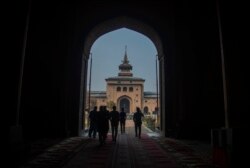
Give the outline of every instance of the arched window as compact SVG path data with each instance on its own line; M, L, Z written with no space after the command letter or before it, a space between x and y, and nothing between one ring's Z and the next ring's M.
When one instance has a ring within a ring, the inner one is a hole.
M121 91L121 87L117 87L117 91Z
M133 87L129 87L129 91L132 92L133 92Z
M159 108L157 107L155 107L155 109L154 114L158 114L158 112Z
M127 87L123 87L123 91L127 91Z
M148 107L146 105L143 110L144 114L148 114Z

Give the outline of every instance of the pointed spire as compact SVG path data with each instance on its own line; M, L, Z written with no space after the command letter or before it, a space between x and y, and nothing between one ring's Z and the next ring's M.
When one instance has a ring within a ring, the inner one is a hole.
M128 57L127 54L127 46L125 46L125 50L124 59L123 58L122 64L120 64L119 68L120 72L117 74L120 76L133 76L133 74L129 71L132 70L132 67L129 63Z
M125 51L124 60L122 61L124 64L128 64L129 63L127 55L127 44L125 47Z

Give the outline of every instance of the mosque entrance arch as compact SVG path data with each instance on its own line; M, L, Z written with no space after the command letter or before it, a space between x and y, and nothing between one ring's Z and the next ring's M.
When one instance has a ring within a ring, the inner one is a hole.
M125 109L123 110L127 113L130 113L130 103L128 99L126 98L122 98L120 101L119 105L120 109L123 108Z
M159 64L159 88L160 102L165 102L165 78L164 72L165 68L165 56L163 52L162 42L158 34L151 26L144 23L135 19L125 16L120 16L115 18L101 22L91 29L86 37L84 41L83 56L83 61L82 65L87 65L89 57L91 54L90 50L93 44L98 38L106 33L122 28L126 28L141 33L147 37L153 42L155 46L157 51L156 56L158 60ZM125 97L121 96L117 101L117 109L120 110L121 103L125 103L127 106L128 112L133 112L135 109L135 105L130 97ZM87 83L86 85L87 77L87 66L84 66L82 70L82 79L81 79L83 86L81 89L82 93L86 93ZM160 105L160 113L161 118L165 118L165 103ZM166 123L164 119L159 119L160 123L161 131L165 132ZM81 100L85 100L87 98L83 96ZM86 118L86 116L83 117Z

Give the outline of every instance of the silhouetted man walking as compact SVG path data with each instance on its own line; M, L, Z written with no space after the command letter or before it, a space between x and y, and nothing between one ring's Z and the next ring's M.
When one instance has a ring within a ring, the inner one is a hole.
M136 111L133 116L133 120L135 125L135 136L141 138L141 129L142 121L142 117L144 117L144 116L139 107L138 108L137 106Z
M120 127L121 133L125 133L126 118L126 114L123 107L122 109L121 107L120 118Z
M88 136L91 138L92 136L92 132L93 134L93 138L96 138L97 126L97 107L96 105L92 111L90 111L89 118L90 124Z
M101 146L105 143L107 136L107 135L109 128L109 113L106 109L105 106L100 106L100 111L98 113L98 123L97 121L99 137L100 146Z
M113 106L113 109L110 113L110 118L112 133L112 141L116 141L117 136L118 132L119 118L119 113L120 112L116 111L116 106Z

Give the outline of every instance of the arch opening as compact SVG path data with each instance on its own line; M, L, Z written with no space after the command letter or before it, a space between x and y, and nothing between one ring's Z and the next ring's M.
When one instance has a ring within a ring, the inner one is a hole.
M121 98L119 102L118 103L120 108L119 108L121 112L121 108L124 108L124 110L126 113L130 113L130 103L129 99L125 98Z
M164 57L162 45L160 38L157 33L153 28L146 24L137 20L124 16L120 17L118 17L101 23L92 29L85 40L83 52L83 64L87 65L87 62L89 58L91 48L95 41L100 37L105 34L118 29L122 28L126 28L135 31L144 35L150 39L156 48L157 51L156 56L158 57L159 65L160 63L159 69L160 73L159 74L159 84L159 88L161 88L157 94L158 98L160 99L164 99L164 93L163 91L165 86L161 84L164 83L164 68L163 57ZM124 105L129 108L126 108L127 112L131 112L131 104L129 100L125 98L118 101L117 100L118 109L119 109ZM85 94L87 89L87 85L86 80L87 82L88 71L86 67L82 72L82 78L86 79L82 79L83 83L82 82L83 89L85 89ZM161 121L159 118L157 125L163 129L160 130L164 130L164 124L159 121ZM165 116L162 114L160 114L164 112L164 106L161 106L159 115L160 116Z

